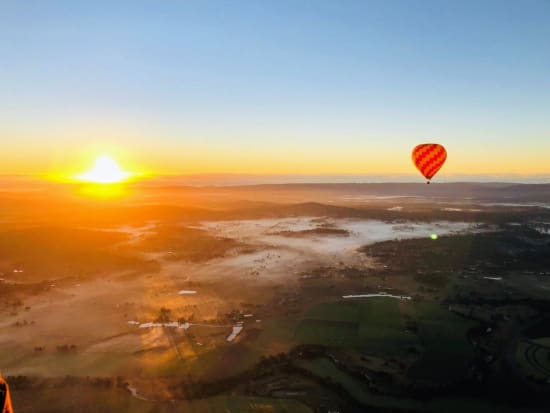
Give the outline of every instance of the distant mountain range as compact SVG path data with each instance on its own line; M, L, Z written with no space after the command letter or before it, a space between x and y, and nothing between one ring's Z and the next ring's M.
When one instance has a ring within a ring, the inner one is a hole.
M392 174L388 175L362 174L278 174L271 175L267 174L209 174L175 175L157 176L151 181L171 185L210 186L235 186L244 185L277 184L331 183L421 183L425 180L417 173L409 174ZM435 182L453 183L458 182L497 183L501 182L533 184L544 183L550 183L550 174L523 175L515 174L449 174L441 173L434 178Z
M306 198L311 194L336 197L342 201L381 200L395 198L438 198L448 201L465 201L509 203L509 204L530 202L539 203L550 203L550 183L538 184L500 183L481 183L471 182L439 183L435 182L430 185L423 183L313 183L291 184L266 184L214 187L216 186L205 186L199 187L171 185L161 187L165 190L173 190L188 191L206 194L213 192L220 194L226 193L235 196L239 194L245 199L251 199L251 194L272 194L274 198L291 198L295 197Z

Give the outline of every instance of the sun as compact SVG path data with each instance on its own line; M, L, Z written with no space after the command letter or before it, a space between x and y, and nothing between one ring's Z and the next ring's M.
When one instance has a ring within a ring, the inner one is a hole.
M83 181L100 184L108 184L119 183L129 178L131 174L123 170L114 159L107 155L104 155L97 158L94 162L93 168L77 176L77 179Z

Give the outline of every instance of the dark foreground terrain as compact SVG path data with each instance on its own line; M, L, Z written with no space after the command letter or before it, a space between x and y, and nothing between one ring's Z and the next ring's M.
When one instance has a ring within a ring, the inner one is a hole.
M10 384L15 412L432 412L546 412L550 401L550 210L543 206L489 205L483 200L452 203L450 188L444 185L445 200L395 199L356 203L340 199L343 189L320 186L312 194L302 187L283 189L302 201L310 196L317 202L266 203L263 186L256 194L252 188L223 189L223 203L209 194L173 190L175 199L193 200L202 207L167 203L165 191L153 205L134 197L131 203L98 200L92 215L89 206L62 198L41 209L27 195L4 195L0 245L0 367ZM499 185L484 192L475 186L476 198L508 197L513 187ZM530 185L518 191L525 200L546 201L546 185L537 193ZM362 193L353 187L355 198Z

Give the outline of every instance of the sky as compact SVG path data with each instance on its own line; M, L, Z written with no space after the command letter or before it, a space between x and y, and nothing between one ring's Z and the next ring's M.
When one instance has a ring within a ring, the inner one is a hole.
M159 174L367 174L386 175L415 173L409 155L417 143L438 142L447 147L448 159L440 174L550 174L550 0L419 1L283 1L191 1L177 0L87 1L0 0L0 174L70 173L91 165L95 157L109 153L128 169Z

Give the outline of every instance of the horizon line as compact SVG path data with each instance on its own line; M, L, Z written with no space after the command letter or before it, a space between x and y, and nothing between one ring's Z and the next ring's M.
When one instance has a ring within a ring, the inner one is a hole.
M199 173L197 174L159 174L146 176L127 183L131 185L138 184L191 186L189 187L275 185L309 184L313 185L332 184L409 184L414 183L425 184L426 180L417 174L412 173L378 174L294 174L290 173L282 174L223 173ZM456 173L454 174L446 174L431 180L433 184L443 183L448 184L484 183L491 184L550 184L550 173L530 174L501 173L481 174ZM14 184L19 180L36 183L66 185L82 185L82 183L72 182L56 182L40 174L0 174L0 183Z

